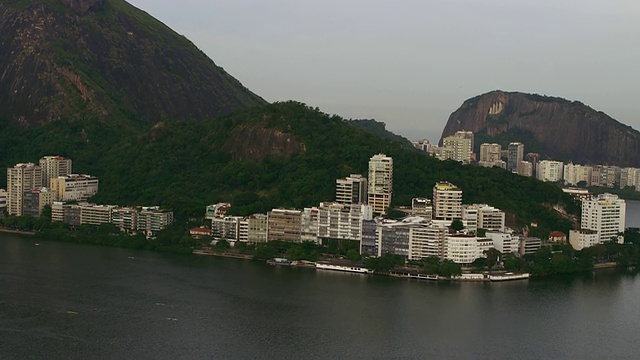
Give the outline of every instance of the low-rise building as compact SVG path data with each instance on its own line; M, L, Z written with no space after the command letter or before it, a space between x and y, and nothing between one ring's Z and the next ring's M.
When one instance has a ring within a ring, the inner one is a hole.
M227 211L231 207L231 203L216 203L218 204L214 204L206 206L205 213L205 218L208 219L221 218L225 216Z
M529 255L534 253L541 248L542 242L540 238L534 237L525 237L521 238L520 237L519 252L520 256Z
M487 231L485 234L486 237L492 240L495 249L499 251L503 254L514 254L519 255L519 237L516 235L508 233L492 231Z
M211 223L212 235L213 239L217 240L224 239L232 243L239 240L239 231L240 223L243 217L231 216L227 216L223 217L218 217L211 219Z
M455 235L446 236L445 254L445 258L459 264L463 264L467 265L479 258L486 257L485 251L493 247L492 239L463 234L457 234Z
M599 239L598 232L593 230L585 229L578 230L570 230L569 237L569 242L574 249L579 251L579 250L599 244Z
M560 231L551 231L549 235L549 241L551 242L565 244L567 243L567 235L564 233Z
M207 227L197 227L195 228L191 228L189 231L190 235L195 239L200 239L206 236L206 237L211 236L211 229Z
M431 200L426 198L413 198L412 203L411 216L419 216L423 217L427 219L432 219L433 208Z
M56 195L56 201L85 201L90 197L94 195L98 192L98 187L99 181L97 177L84 174L70 174L68 175L50 179L50 188Z

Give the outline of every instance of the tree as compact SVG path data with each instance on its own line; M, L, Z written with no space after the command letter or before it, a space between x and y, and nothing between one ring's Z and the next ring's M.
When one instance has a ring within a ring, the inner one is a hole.
M502 255L502 253L496 249L495 248L491 248L483 252L486 256L486 264L489 270L491 270L499 261Z
M230 244L227 240L223 239L219 239L213 247L215 250L220 251L225 251L229 249L230 248Z
M458 264L452 261L447 259L448 260L443 260L438 269L438 275L446 277L449 277L460 276L462 272L461 270L461 266Z
M353 262L357 262L357 261L361 260L361 256L357 250L355 249L351 249L347 251L346 257Z
M456 232L458 232L464 229L464 225L460 219L454 219L451 223L449 228Z

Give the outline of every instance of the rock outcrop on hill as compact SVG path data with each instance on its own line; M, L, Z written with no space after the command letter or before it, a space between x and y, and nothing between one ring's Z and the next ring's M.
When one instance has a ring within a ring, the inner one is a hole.
M218 66L187 39L123 0L0 0L0 102L0 117L27 126L41 125L57 119L96 118L112 121L117 118L145 125L164 120L205 120L250 107L267 103Z
M443 131L441 140L459 130L470 130L477 134L477 138L490 141L499 140L505 143L509 141L521 141L525 143L525 151L527 151L527 143L535 143L534 147L542 157L585 164L606 164L622 166L640 166L640 132L615 120L601 111L597 111L577 101L570 101L560 98L513 92L494 91L466 100L459 109L452 113Z

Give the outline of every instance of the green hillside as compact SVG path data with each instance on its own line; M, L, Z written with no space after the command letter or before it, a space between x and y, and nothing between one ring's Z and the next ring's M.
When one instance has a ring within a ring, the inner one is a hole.
M100 192L92 201L100 203L131 205L139 204L160 205L174 209L179 217L201 216L207 204L222 201L230 201L236 214L264 212L278 206L301 208L333 199L335 179L354 173L366 174L370 156L380 152L394 157L394 205L409 205L412 197L432 195L432 187L436 181L448 180L463 188L465 203L481 202L496 206L516 215L519 224L539 223L541 232L557 229L567 231L571 226L570 221L560 218L548 210L549 204L562 204L571 213L578 213L577 205L555 186L498 169L464 166L454 162L442 162L404 148L401 143L385 140L355 128L338 116L329 116L297 102L272 104L239 112L222 118L197 123L167 122L156 124L145 133L122 132L87 119L78 121L59 121L30 130L16 127L5 120L0 122L0 140L4 145L0 160L2 166L10 166L17 162L36 161L43 155L57 154L73 158L75 172L84 172L100 176ZM263 155L259 160L249 158ZM6 182L3 177L0 187Z

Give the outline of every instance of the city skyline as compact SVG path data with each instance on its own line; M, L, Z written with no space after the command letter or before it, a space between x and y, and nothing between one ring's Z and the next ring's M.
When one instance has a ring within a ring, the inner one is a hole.
M346 118L373 118L386 123L389 130L412 139L425 138L436 142L449 116L468 98L497 89L550 95L580 101L636 129L640 128L640 105L635 99L640 93L632 76L640 51L632 45L640 17L640 4L627 0L615 0L610 2L566 0L533 2L493 0L477 1L410 1L399 3L357 0L346 3L334 1L314 3L285 0L269 1L187 0L181 3L153 0L132 0L132 4L146 11L192 41L216 62L250 89L269 101L296 100Z

